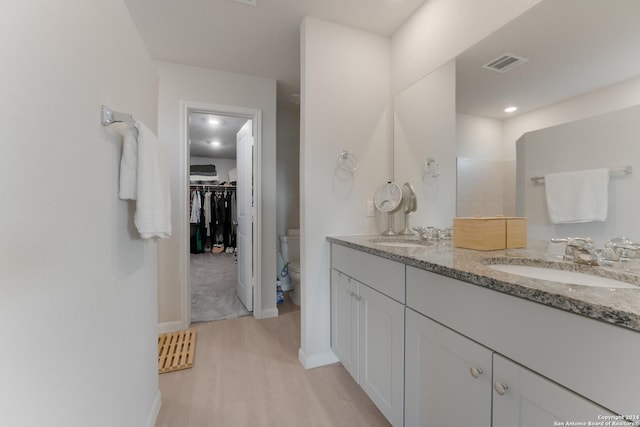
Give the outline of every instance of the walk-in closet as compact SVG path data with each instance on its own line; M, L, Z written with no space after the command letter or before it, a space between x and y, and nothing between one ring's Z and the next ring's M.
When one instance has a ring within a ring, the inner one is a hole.
M188 211L190 234L189 246L190 262L191 322L203 322L241 317L251 314L239 298L237 289L238 281L238 197L237 191L238 177L236 136L248 118L227 116L202 112L190 112L189 117L189 202Z

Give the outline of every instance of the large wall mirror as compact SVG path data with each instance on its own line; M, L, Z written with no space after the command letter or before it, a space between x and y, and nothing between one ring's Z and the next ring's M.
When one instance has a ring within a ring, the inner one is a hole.
M394 178L400 185L411 181L418 194L418 208L412 219L412 225L449 226L453 216L516 214L516 142L524 133L603 114L640 104L640 2L636 0L544 0L458 57L397 95L394 100ZM440 175L433 178L424 164L430 158L440 162ZM519 108L514 113L504 112L510 105ZM588 157L589 153L576 150L575 155ZM546 156L555 156L550 149Z

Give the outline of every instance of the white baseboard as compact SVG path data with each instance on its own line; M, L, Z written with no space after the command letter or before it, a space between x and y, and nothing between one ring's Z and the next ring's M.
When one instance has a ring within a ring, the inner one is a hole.
M311 369L316 367L328 365L334 363L339 362L339 360L331 350L327 351L327 352L311 356L306 355L306 353L300 347L299 352L299 360L305 369Z
M264 319L266 318L277 317L279 314L279 310L278 312L277 306L276 308L272 308L264 310L262 310L260 319Z
M186 327L182 321L173 321L175 322L170 322L160 323L158 326L158 333L162 334L163 333L175 332L183 330L188 329L188 324Z
M154 427L161 407L162 403L160 390L158 390L146 423L146 427Z

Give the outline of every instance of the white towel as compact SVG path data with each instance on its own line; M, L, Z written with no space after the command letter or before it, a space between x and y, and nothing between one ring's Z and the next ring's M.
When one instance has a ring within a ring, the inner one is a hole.
M605 221L608 213L608 191L609 173L608 169L595 169L558 173L545 175L545 186L547 206L552 224L571 223L579 223L595 221Z
M143 124L139 122L138 149L137 187L137 201L134 222L142 239L159 238L169 238L171 234L170 203L169 180L166 148L158 142L156 137L150 129Z
M122 132L123 138L123 146L120 167L119 198L123 200L135 200L137 196L137 177L138 157L137 159L138 144L137 140L138 132L137 128L128 125Z

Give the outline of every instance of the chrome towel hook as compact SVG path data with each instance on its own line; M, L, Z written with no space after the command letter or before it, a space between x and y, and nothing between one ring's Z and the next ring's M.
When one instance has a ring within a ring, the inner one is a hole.
M439 162L432 158L427 158L427 159L424 164L424 174L427 176L434 177L434 178L440 175L441 174L441 170Z

